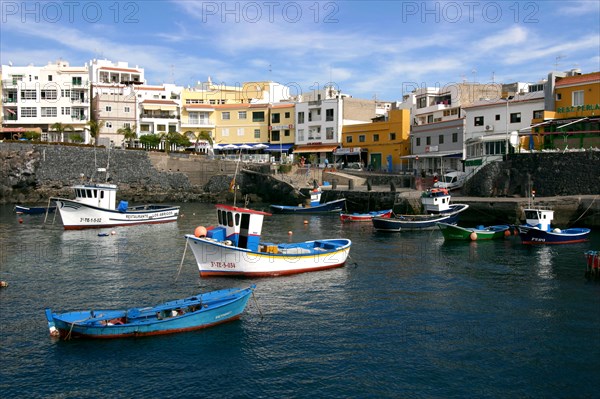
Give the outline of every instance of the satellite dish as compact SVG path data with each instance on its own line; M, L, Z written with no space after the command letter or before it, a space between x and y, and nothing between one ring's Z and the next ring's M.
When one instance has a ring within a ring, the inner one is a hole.
M514 131L510 133L510 136L509 141L512 147L515 148L516 148L519 142L519 135L517 131Z

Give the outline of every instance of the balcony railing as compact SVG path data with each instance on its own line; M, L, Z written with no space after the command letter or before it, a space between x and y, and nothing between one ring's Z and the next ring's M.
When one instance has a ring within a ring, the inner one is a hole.
M85 120L87 119L86 115L71 115L71 119L74 120Z
M4 121L14 121L18 120L18 116L17 115L7 114L9 115L4 115Z
M146 118L165 119L179 119L179 116L175 114L159 113L142 113L141 115L140 113L140 118Z
M17 103L17 98L12 98L4 97L2 100L3 103Z

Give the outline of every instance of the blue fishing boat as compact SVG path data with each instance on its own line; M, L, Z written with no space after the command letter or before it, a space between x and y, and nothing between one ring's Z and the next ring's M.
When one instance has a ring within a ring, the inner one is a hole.
M332 201L321 203L321 198L322 192L320 188L316 188L310 191L311 197L309 206L304 206L270 205L271 210L273 213L286 214L311 214L334 213L340 213L345 206L345 198L339 199Z
M469 206L466 204L450 204L450 195L447 189L437 189L435 188L424 191L421 196L421 200L425 213L417 215L395 215L391 218L375 217L372 220L374 228L379 231L392 232L398 232L402 230L427 230L436 229L438 223L457 224L461 212L465 211Z
M60 314L52 313L51 309L46 309L46 315L50 334L64 339L79 338L95 338L99 339L150 336L195 330L209 327L240 318L256 285L243 289L236 288L220 290L197 295L183 299L171 301L151 307L135 308L124 310L94 310L76 311Z
M553 218L554 211L550 210L530 208L524 210L526 222L526 224L518 226L520 236L523 244L564 244L584 242L588 240L591 230L588 228L566 228L568 229L553 228L551 225Z
M42 207L27 207L19 205L15 205L15 212L18 214L42 214L54 212L56 210L56 206Z

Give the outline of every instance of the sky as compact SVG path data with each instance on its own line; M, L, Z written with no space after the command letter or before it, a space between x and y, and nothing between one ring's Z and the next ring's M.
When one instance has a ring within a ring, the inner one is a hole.
M190 0L100 1L0 1L0 64L43 66L59 59L68 61L73 66L82 65L92 59L122 61L144 68L148 84L173 83L187 87L210 77L214 83L234 85L244 82L269 80L290 86L292 95L307 92L332 84L355 98L400 101L403 95L421 87L441 87L458 82L496 83L535 82L545 79L550 71L578 68L584 73L600 71L600 1L377 1L194 1Z

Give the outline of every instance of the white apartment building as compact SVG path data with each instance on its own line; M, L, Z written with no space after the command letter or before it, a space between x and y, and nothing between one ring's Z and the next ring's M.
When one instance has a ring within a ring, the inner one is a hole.
M463 108L483 98L500 98L501 85L497 84L455 83L444 87L426 88L417 89L404 97L405 108L410 108L413 119L411 129L411 155L403 157L411 160L413 169L426 174L441 173L451 170L462 170L464 157L463 148L465 125L465 114Z
M181 93L184 87L171 84L164 84L160 86L151 86L147 85L135 87L138 106L139 118L138 135L163 133L174 132L179 132L181 127L180 121Z
M90 136L86 128L86 124L90 117L90 87L88 66L71 67L67 61L59 60L44 66L22 66L2 65L2 104L3 126L10 128L41 128L43 141L82 141L86 143L90 143ZM63 131L57 130L52 127L56 123L62 124Z
M311 92L298 96L296 104L296 130L294 154L301 156L305 154L316 154L318 164L323 163L326 157L330 162L334 161L333 156L334 151L341 145L342 137L342 126L367 122L377 116L377 110L384 112L386 107L379 107L374 100L367 100L355 99L333 87L325 87L324 89Z
M518 90L510 91L504 91L503 97L499 99L482 100L464 108L466 116L464 141L465 171L472 172L480 166L492 161L501 160L504 155L513 152L528 149L529 143L528 137L532 119L543 119L545 106L543 84L529 85L525 83L517 83Z
M139 86L145 84L144 69L137 66L131 68L128 63L120 61L116 62L95 59L90 61L89 72L92 89L92 112L95 119L103 122L100 134L99 143L105 145L124 146L124 136L118 131L128 127L139 131L139 115L137 95L136 91Z

